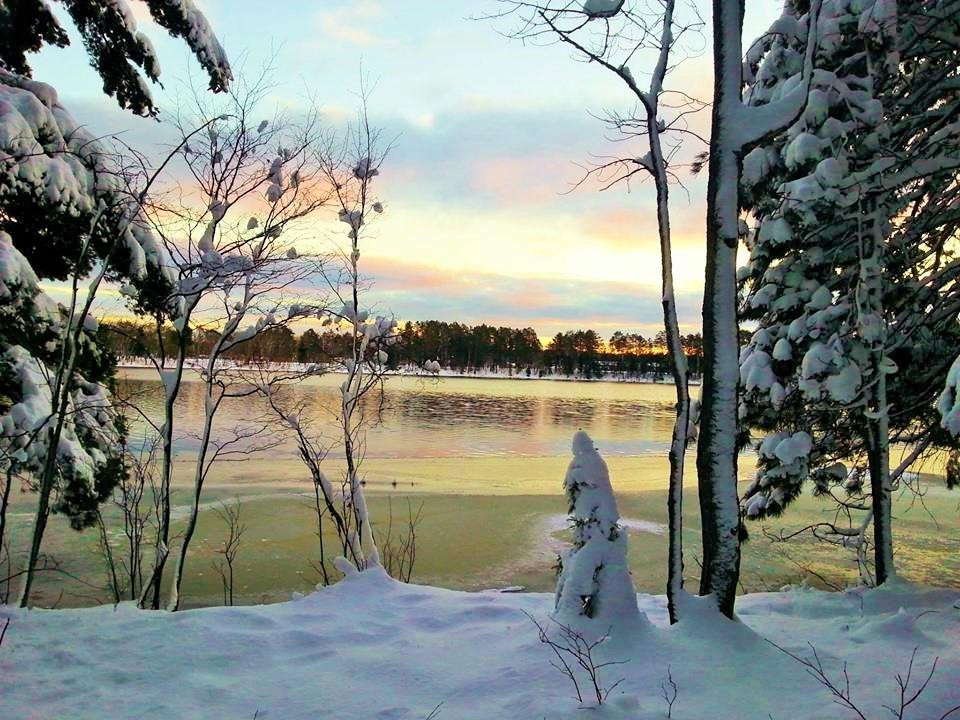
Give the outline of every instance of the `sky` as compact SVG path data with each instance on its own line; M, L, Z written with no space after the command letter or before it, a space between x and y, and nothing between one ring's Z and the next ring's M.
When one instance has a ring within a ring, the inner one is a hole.
M237 69L261 67L272 55L277 85L270 102L296 110L311 95L321 103L326 120L336 126L354 113L361 76L374 87L368 107L372 122L397 139L377 182L386 207L363 250L362 269L371 280L370 302L402 320L432 319L534 328L543 339L561 331L590 327L606 338L616 330L654 335L661 327L660 265L652 185L638 184L602 190L594 183L575 188L585 165L613 154L642 155L646 148L613 143L598 116L609 110L628 112L634 105L621 81L602 68L577 61L565 46L520 42L508 37L517 21L481 19L503 7L494 0L197 0ZM147 151L162 135L162 125L121 112L105 95L70 24L72 45L69 49L47 48L33 59L34 77L57 87L62 104L99 134L121 131L127 141ZM681 326L685 332L699 331L704 259L704 179L683 175L685 189L675 187L671 200L676 288ZM142 29L157 47L163 87L153 90L160 108L171 108L189 73L199 79L201 71L184 46L153 25L143 3L131 0ZM704 38L687 47L693 54L674 74L673 86L708 101L713 87L709 57L709 2L695 0L705 21ZM755 37L781 12L777 0L748 1L744 36ZM694 123L707 134L708 110ZM706 148L691 143L684 150L692 154Z

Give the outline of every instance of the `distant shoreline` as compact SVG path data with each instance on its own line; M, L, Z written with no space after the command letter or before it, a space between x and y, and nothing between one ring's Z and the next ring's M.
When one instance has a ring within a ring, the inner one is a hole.
M415 377L492 380L553 381L594 383L598 382L640 384L673 385L673 379L668 376L658 379L652 375L626 377L610 373L597 377L570 376L558 374L536 375L523 372L511 374L505 371L482 371L460 372L445 367L437 373L429 373L416 366L410 366L385 372L387 376ZM307 363L284 362L270 362L256 367L275 372L305 371L311 364ZM153 366L144 358L127 358L119 360L117 366L118 370L131 369L141 369L154 370ZM251 364L228 361L221 361L220 367L242 370L255 368ZM185 369L197 371L204 362L198 359L188 359ZM331 367L326 374L346 374L341 367ZM701 380L697 378L688 380L689 386L700 386Z

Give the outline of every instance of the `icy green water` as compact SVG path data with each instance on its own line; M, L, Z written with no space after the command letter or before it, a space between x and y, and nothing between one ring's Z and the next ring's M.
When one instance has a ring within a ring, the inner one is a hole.
M384 527L390 511L397 525L422 506L414 581L472 590L517 584L538 591L553 588L551 566L565 536L561 487L571 434L580 427L589 431L608 462L630 538L630 564L638 590L662 593L667 539L664 535L666 450L672 425L672 387L654 385L516 380L391 378L382 423L370 431L364 468L374 520ZM188 605L220 603L220 581L212 567L224 528L212 509L217 503L241 501L246 531L238 563L236 593L241 602L276 601L310 589L319 578L312 565L319 553L308 483L290 445L283 444L257 456L215 467L205 493L205 507L188 562L185 589ZM898 567L907 578L934 584L960 586L960 494L946 492L933 474L923 504L904 496L896 500ZM851 554L801 538L786 544L771 543L759 525L750 524L752 540L744 546L743 590L770 590L805 577L822 584L809 570L841 585L856 577ZM44 603L87 604L106 599L96 533L75 534L54 518L45 549L82 583L55 572L45 573L39 585ZM187 383L180 407L176 504L186 507L194 443L191 434L199 425L202 401L198 383ZM685 538L688 580L694 588L698 572L699 526L691 455L688 462ZM338 377L322 378L296 391L320 428L334 406ZM768 530L794 529L829 517L830 506L806 496L781 519L768 523ZM147 371L127 371L126 387L144 398L148 412L159 412L160 388ZM262 409L248 401L227 405L219 419L221 429L256 420ZM33 496L19 495L13 509L14 548L24 545ZM746 455L741 461L742 476L748 476L754 460ZM329 460L334 475L339 461L334 450Z

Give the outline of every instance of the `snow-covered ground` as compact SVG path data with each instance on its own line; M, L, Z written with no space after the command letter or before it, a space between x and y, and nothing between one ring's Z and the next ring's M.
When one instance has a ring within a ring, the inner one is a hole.
M602 659L629 661L606 669L602 677L606 686L624 678L601 710L583 710L572 697L572 687L550 664L551 656L525 612L543 621L553 604L550 594L467 593L399 583L370 570L302 598L270 606L199 609L170 614L138 611L129 605L58 611L0 609L0 629L7 617L11 620L0 654L0 715L4 718L131 718L316 720L425 719L436 707L435 720L590 718L642 720L667 717L660 686L669 669L679 689L672 716L676 720L818 720L856 717L831 701L830 693L764 637L795 653L809 656L812 642L829 675L840 682L846 661L852 697L869 719L891 717L882 704L899 704L896 673L905 673L914 648L918 648L911 683L923 682L935 657L940 659L928 688L903 716L911 720L935 720L960 701L960 615L956 592L894 583L880 590L833 593L803 590L743 596L737 606L742 623L733 623L704 611L703 601L690 598L685 621L667 630L663 597L639 596L639 605L652 622L608 643Z

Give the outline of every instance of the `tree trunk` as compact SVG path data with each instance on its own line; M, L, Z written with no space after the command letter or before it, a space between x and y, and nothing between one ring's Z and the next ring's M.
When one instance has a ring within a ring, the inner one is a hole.
M662 301L667 344L671 361L677 400L675 409L676 415L668 458L670 467L668 490L668 574L667 587L668 609L671 624L679 620L678 599L683 590L682 503L684 464L689 420L690 404L687 377L687 365L680 337L673 281L668 182L655 116L649 119L651 156L657 193L658 229L660 242L662 277Z
M187 350L185 341L181 334L178 343L177 363L174 370L176 374L170 388L165 387L164 421L162 437L162 459L160 496L160 511L157 546L154 566L151 576L140 597L139 607L145 608L149 599L150 607L156 610L160 608L161 586L166 562L169 556L173 446L174 409L182 382L183 369L186 359Z
M732 120L741 104L741 43L743 3L714 0L714 52L715 82L707 198L707 227L706 270L703 310L704 365L697 463L702 530L703 564L700 587L701 594L712 594L720 611L732 618L740 563L740 520L737 487L737 456L735 444L737 425L737 395L739 375L736 300L736 257L738 242L738 201L739 159Z
M49 506L55 478L59 444L62 435L69 398L69 378L73 372L73 352L71 347L68 374L67 379L59 379L55 385L55 397L58 404L55 410L57 419L55 425L50 428L48 449L39 485L39 495L30 550L25 570L24 579L18 604L22 608L28 607L37 563L39 559L42 543L49 514Z
M6 481L3 490L2 498L0 498L0 550L1 552L6 533L6 526L7 510L9 506L9 499L12 492L12 487L14 476L14 464L11 460L6 472Z
M888 413L886 393L886 376L880 372L875 389L875 405L874 410L879 416L875 419L868 419L868 460L871 488L871 496L874 536L874 556L876 585L881 585L894 575L891 488L889 456L889 440Z
M194 491L189 519L184 530L182 542L178 553L174 570L174 577L167 607L168 611L176 611L180 608L182 579L189 545L196 529L203 484L205 477L204 464L211 440L213 419L219 400L214 403L212 399L213 386L209 379L214 371L213 364L211 360L208 370L208 380L206 384L206 394L204 427L196 462Z

